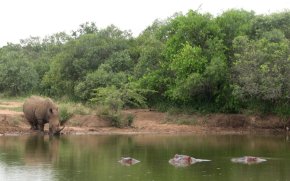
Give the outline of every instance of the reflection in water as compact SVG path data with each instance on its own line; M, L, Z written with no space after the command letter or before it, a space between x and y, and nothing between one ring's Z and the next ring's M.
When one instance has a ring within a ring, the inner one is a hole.
M52 168L42 166L32 167L15 166L11 165L9 166L5 164L1 163L0 164L0 180L3 181L39 181L37 180L46 181L53 181L54 179L54 172Z
M25 144L24 163L30 165L36 165L40 163L45 164L51 164L58 161L59 155L59 137L51 136L45 136L35 135L37 136L32 136L28 138Z
M54 171L51 167L51 163L53 163L57 158L59 150L59 140L56 138L50 138L45 136L35 135L37 136L23 137L4 137L0 139L0 145L2 155L0 158L0 180L10 181L11 180L23 180L21 181L30 180L41 180L46 181L54 180Z
M0 137L0 181L24 180L75 181L85 181L98 180L102 181L113 180L145 181L152 180L164 181L171 180L216 180L220 181L229 180L261 180L265 181L270 180L290 180L290 144L282 137L245 135L233 136L234 135L219 136L215 135L211 136L202 135L198 136L194 135L85 135L81 136L61 136L60 138L43 136ZM266 158L272 158L262 164L248 165L231 163L231 158L239 157L241 155L261 155ZM181 153L176 156L175 161L180 161L185 163L190 159L189 163L195 163L191 155L198 158L205 158L212 161L201 164L195 164L185 168L179 169L168 164L168 160L177 153ZM117 162L123 155L130 155L130 158L136 158L142 162L130 167L125 167Z

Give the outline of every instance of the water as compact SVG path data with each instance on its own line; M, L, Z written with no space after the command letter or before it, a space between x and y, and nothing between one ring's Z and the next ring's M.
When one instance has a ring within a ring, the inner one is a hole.
M230 135L213 135L209 136L183 135L84 135L80 136L62 136L59 138L50 138L47 136L30 136L0 137L0 181L74 181L157 181L218 180L224 181L227 180L233 180L237 181L244 180L264 181L271 180L290 180L290 143L284 136ZM208 159L213 161L197 163L184 168L175 167L169 164L168 160L173 157L176 153L189 155L197 158ZM244 156L246 155L255 156L259 156L267 159L267 161L259 164L248 165L244 164L232 163L231 158ZM141 162L131 166L124 166L119 163L120 157L129 156L141 161Z

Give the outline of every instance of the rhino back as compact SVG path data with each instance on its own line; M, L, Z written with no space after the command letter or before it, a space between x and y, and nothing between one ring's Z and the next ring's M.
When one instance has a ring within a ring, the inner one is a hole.
M45 99L40 97L34 96L32 96L24 102L23 109L24 114L26 118L27 119L32 122L36 121L40 119L45 119L46 117L47 111L47 107Z

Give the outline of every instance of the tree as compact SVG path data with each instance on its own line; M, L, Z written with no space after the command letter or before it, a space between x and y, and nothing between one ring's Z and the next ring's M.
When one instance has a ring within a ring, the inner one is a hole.
M178 14L173 18L168 20L165 26L162 27L160 31L163 33L162 37L166 37L166 44L165 55L167 60L171 60L183 47L184 44L187 43L192 46L199 46L203 50L207 49L207 42L213 39L217 38L217 39L221 38L220 28L213 20L212 16L209 14L200 14L197 12L190 10L186 15Z
M253 22L253 24L251 28L250 38L253 39L259 39L263 36L264 32L266 32L271 31L275 29L279 29L289 41L290 37L290 32L289 28L290 24L290 11L285 11L280 13L275 13L268 15L262 15L256 16Z
M146 105L145 97L142 94L144 93L142 89L138 89L134 84L130 83L126 84L124 84L119 88L114 87L116 86L101 87L94 90L93 99L92 97L91 101L103 106L107 106L108 107L116 112L125 107L145 107Z
M16 47L12 45L12 47L10 45L1 50L0 57L0 91L8 94L12 96L21 95L22 95L26 94L35 90L39 82L39 78L37 73L33 66L26 58L21 50L22 49L14 49ZM14 51L11 51L12 48Z
M74 90L77 85L86 78L86 75L97 70L99 66L109 60L113 53L121 52L129 48L129 40L131 37L127 33L120 30L114 26L110 26L105 29L96 32L90 33L88 32L82 35L77 38L66 43L61 52L54 57L49 70L44 77L42 84L45 88L47 92L50 92L50 94L54 94L62 95L67 94L73 98L77 97ZM127 55L126 59L126 62L129 59Z
M289 70L290 72L289 41L285 38L281 37L282 32L277 33L277 30L265 33L263 38L256 40L250 40L244 36L238 37L234 40L235 54L236 60L233 67L234 73L234 78L235 94L244 100L278 101L284 99L289 99L290 95Z
M95 23L93 22L86 22L83 24L81 24L78 30L72 32L72 36L76 38L77 38L83 35L88 34L94 34L98 33L98 29Z
M238 10L232 9L234 10L229 10L221 14L221 15L216 18L216 21L219 26L220 27L223 38L224 43L227 48L226 51L227 59L229 64L231 64L233 60L233 56L234 56L232 44L234 39L238 36L242 36L247 35L250 33L252 25L253 19L255 18L255 14L253 11L249 12L244 10Z
M136 41L137 43L136 47L137 47L139 55L137 62L137 63L134 68L134 75L138 78L140 78L147 74L149 74L153 71L155 71L161 68L160 64L164 59L164 57L162 53L164 52L165 45L162 41L157 38L159 31L161 25L157 22L155 21L152 26L150 26L138 37Z
M86 75L85 80L76 85L75 90L75 94L77 98L83 101L87 101L93 98L93 90L95 89L108 87L113 86L117 88L120 88L124 83L125 85L128 81L128 75L123 72L119 72L117 73L113 72L111 67L107 64L102 64L97 70L93 72Z
M131 58L128 50L126 50L122 51L113 53L112 54L106 62L108 64L109 64L112 69L112 71L117 73L118 72L125 72L129 73L133 71L134 65L133 60Z
M190 104L197 101L197 100L207 102L215 102L215 97L223 90L222 88L226 83L228 72L227 66L225 63L226 58L224 52L225 52L225 48L223 44L221 31L218 25L214 20L210 14L200 14L194 11L189 11L186 15L178 14L171 18L167 22L159 31L164 35L161 35L161 39L166 41L164 52L165 57L160 67L161 67L162 71L156 71L160 73L164 83L165 89L164 94L175 102L180 102ZM160 81L158 76L157 79L150 79ZM216 79L210 79L216 76Z
M224 57L221 54L221 57L216 56L212 58L210 62L208 62L207 57L203 55L200 47L192 47L188 44L185 44L183 49L177 54L173 60L170 65L170 69L175 73L175 83L169 88L168 92L169 96L176 100L181 100L185 102L191 101L191 100L203 97L206 100L212 99L219 90L219 88L225 81L227 73L227 68Z

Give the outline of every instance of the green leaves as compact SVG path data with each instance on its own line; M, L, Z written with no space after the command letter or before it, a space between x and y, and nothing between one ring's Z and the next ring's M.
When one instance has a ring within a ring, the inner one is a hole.
M60 96L64 94L75 99L81 98L81 100L87 101L90 97L92 90L93 89L100 84L97 82L92 84L92 80L96 80L100 73L93 74L93 72L97 71L100 66L106 63L110 65L110 69L118 72L127 70L133 65L129 53L124 50L129 49L129 41L130 35L120 30L114 26L110 26L105 29L97 30L94 24L87 24L82 25L80 30L77 31L81 34L64 45L63 49L52 59L50 70L46 72L42 82L45 92L51 95ZM106 74L102 77L106 76Z
M102 64L99 68L99 69L93 72L86 75L85 80L81 82L75 86L75 94L77 98L83 101L87 101L92 98L92 94L94 89L98 88L102 88L111 86L115 86L119 88L124 84L128 82L128 75L123 72L115 73L113 72L111 67L107 64Z
M186 43L179 53L175 55L170 65L171 70L176 73L177 78L185 78L182 76L185 76L193 72L200 73L202 73L204 70L207 62L206 58L202 56L202 51L200 47L192 47L187 43Z
M116 86L111 86L98 88L94 90L93 99L92 97L91 101L104 106L108 106L108 107L116 112L125 107L145 107L146 105L145 97L143 96L145 89L141 89L137 88L134 84L125 84L121 87L116 89Z
M21 44L13 44L0 48L0 91L14 95L35 92L52 96L65 96L76 101L89 102L106 105L115 110L129 106L138 107L163 103L177 106L184 105L193 107L197 110L201 107L207 107L211 110L230 112L238 112L242 107L247 108L246 102L253 102L253 105L257 105L261 102L269 102L284 105L289 102L290 96L290 29L290 15L288 11L266 15L257 15L253 12L242 10L229 10L216 17L190 10L187 14L178 13L163 21L156 20L136 38L132 37L131 33L127 31L122 31L113 25L103 29L97 28L95 23L84 23L71 36L62 32L44 38L34 37L21 41Z
M192 46L202 47L206 49L206 43L208 40L216 38L221 36L219 26L212 20L212 16L208 14L201 14L194 11L190 11L185 15L178 14L176 17L169 19L166 25L162 27L162 31L164 35L161 37L167 37L165 55L168 60L172 59L175 55L177 53L184 47L184 44L188 43Z
M169 19L162 29L163 37L167 37L165 49L165 62L161 68L169 77L165 78L168 89L165 92L165 96L177 102L189 103L198 100L207 101L212 99L223 90L221 89L223 84L227 83L225 78L228 74L228 70L225 63L225 48L222 41L221 29L212 17L207 14L201 14L194 11L190 11L185 15L179 14L171 19Z
M192 47L188 44L186 44L183 49L181 49L180 53L177 54L169 65L170 69L175 75L175 85L174 85L169 89L168 94L170 96L174 99L180 99L184 100L184 101L188 99L192 96L191 93L198 92L202 89L203 81L202 73L204 72L207 62L206 58L202 56L202 53L201 48L197 47Z
M234 73L234 82L236 85L235 93L243 99L249 99L253 98L258 99L276 101L282 99L288 98L289 96L290 89L288 81L290 68L289 49L289 42L287 39L280 35L281 33L276 34L277 30L273 30L275 31L266 32L265 37L258 40L250 40L246 37L237 37L234 42L234 46L236 49L236 61L233 67ZM272 38L277 37L278 34L279 38Z
M15 52L4 51L1 55L0 64L0 91L12 96L27 94L29 92L31 92L36 89L37 85L39 82L39 78L37 73L32 64L28 62L28 61L22 53L22 52L15 51Z

